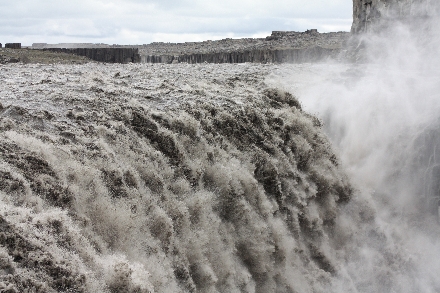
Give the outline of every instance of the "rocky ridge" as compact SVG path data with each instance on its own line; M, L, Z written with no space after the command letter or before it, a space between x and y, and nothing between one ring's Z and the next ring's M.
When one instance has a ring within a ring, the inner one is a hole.
M295 63L319 61L330 57L337 58L340 51L349 34L345 32L327 33L322 34L313 29L305 32L288 32L276 31L266 38L225 39L217 41L192 42L184 43L154 43L140 47L140 54L143 62L150 63L179 63L183 62L192 63L242 63L246 62L261 63Z
M141 47L142 54L147 55L153 55L166 54L170 55L177 54L188 54L199 53L203 54L219 52L232 52L250 50L268 50L294 48L306 48L316 46L335 49L340 48L350 33L344 32L320 33L315 30L310 30L305 32L275 31L269 36L265 38L249 38L235 39L229 38L216 41L209 40L201 42L171 43L155 42Z

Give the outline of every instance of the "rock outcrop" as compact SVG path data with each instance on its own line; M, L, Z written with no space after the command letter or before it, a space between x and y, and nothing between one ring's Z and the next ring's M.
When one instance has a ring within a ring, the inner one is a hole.
M46 48L41 50L46 50L54 52L58 52L69 53L77 55L86 57L96 61L110 63L139 63L141 59L137 48Z

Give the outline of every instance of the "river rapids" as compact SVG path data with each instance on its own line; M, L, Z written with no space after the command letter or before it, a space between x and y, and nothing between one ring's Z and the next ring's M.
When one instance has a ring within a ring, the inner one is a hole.
M378 65L310 64L289 65L227 64L114 65L93 63L74 65L9 64L0 67L0 292L329 292L438 292L440 288L440 271L437 215L440 171L438 118L440 99L438 67L421 68L419 62L393 62Z

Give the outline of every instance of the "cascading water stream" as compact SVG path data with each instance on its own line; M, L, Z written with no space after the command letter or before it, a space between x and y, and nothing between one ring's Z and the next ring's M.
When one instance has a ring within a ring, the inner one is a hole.
M326 132L358 192L353 202L365 202L371 209L371 222L362 226L371 228L365 235L354 224L346 226L346 230L357 230L354 241L361 249L361 255L348 256L344 266L358 292L438 292L440 285L436 277L439 267L436 260L440 254L438 217L439 195L440 91L440 59L433 48L439 48L438 19L432 18L417 29L407 25L398 23L381 34L367 36L363 38L367 63L352 65L331 64L311 65L280 70L268 77L268 83L297 93L305 109L321 118ZM347 281L339 289L345 292ZM341 213L343 219L348 219Z
M439 169L440 58L432 51L439 43L435 35L411 37L414 32L397 25L389 36L373 36L365 41L375 56L370 64L234 65L200 64L148 65L144 64L114 65L97 64L69 65L10 64L0 67L0 289L6 292L408 292L438 292L440 288L439 240L440 229L437 221Z

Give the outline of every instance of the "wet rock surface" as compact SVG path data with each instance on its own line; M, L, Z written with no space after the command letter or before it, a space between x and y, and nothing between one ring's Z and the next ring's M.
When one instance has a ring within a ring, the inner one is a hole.
M347 40L343 55L345 60L358 63L383 63L385 58L396 58L406 55L401 53L396 54L398 47L405 50L409 50L413 46L417 46L423 55L430 56L436 51L436 41L438 34L438 17L440 14L440 2L436 1L419 0L415 1L401 0L397 1L391 0L363 0L359 1L355 0L353 3L353 21L351 30L352 36ZM412 54L407 51L408 56ZM431 58L436 58L434 54ZM404 42L405 39L410 41Z
M424 20L428 17L436 15L440 12L440 7L437 1L418 0L414 1L410 0L401 0L397 1L393 0L353 0L353 22L351 31L356 34L376 31L379 32L391 24L395 24L397 22L402 22L408 25L412 23L416 27L420 27Z

